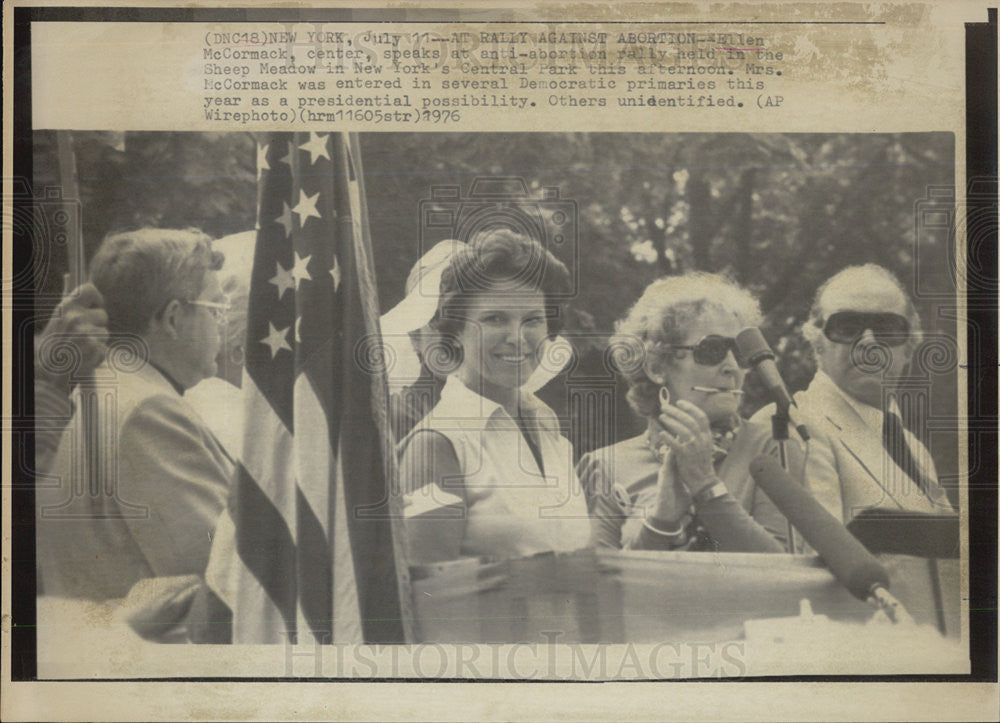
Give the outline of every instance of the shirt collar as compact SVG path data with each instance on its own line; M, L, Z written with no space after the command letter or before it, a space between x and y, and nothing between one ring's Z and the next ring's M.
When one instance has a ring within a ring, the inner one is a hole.
M817 370L814 380L819 382L821 387L835 390L861 418L869 427L881 434L883 423L883 411L877 408L862 402L844 391L827 375L821 370ZM895 398L890 398L890 409L894 408Z
M447 419L460 419L466 422L474 422L477 429L484 429L491 420L496 417L511 418L502 405L481 395L470 389L455 376L449 376L442 390L440 400L432 413L437 417ZM533 394L521 389L521 414L537 422L548 431L559 431L558 419L552 409Z
M185 389L176 380L176 379L160 366L152 361L148 361L149 365L159 373L175 390L180 396L184 396Z

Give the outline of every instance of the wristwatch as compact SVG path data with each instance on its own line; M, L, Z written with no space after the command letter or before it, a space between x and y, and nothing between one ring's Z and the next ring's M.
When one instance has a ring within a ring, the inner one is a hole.
M710 501L723 496L730 491L722 481L718 480L707 485L692 496L692 500L695 506L698 507Z

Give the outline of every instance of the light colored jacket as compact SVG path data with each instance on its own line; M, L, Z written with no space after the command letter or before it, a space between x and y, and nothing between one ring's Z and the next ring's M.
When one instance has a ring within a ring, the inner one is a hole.
M906 430L907 442L925 478L933 482L929 496L895 463L883 445L881 432L873 429L844 394L826 374L818 371L809 387L793 396L799 409L793 411L797 421L805 424L811 437L808 446L804 478L806 486L817 500L832 514L847 525L861 510L877 507L938 514L952 513L953 509L944 491L937 482L937 474L929 452L916 436ZM751 421L766 423L774 412L773 404L756 413Z
M140 579L204 573L215 523L225 503L233 462L209 429L174 387L153 367L145 363L137 371L115 371L104 364L95 371L97 399L89 406L97 413L90 423L90 444L84 444L82 395L87 388L77 390L74 415L61 440L49 478L39 481L36 488L37 565L44 594L95 600L122 598ZM89 456L93 475L83 472Z

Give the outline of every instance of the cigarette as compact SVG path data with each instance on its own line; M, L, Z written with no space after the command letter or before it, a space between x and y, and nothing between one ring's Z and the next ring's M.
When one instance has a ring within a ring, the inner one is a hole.
M692 386L691 389L695 391L714 394L715 393L729 393L737 395L741 395L745 393L739 389L734 389L714 387L696 386Z

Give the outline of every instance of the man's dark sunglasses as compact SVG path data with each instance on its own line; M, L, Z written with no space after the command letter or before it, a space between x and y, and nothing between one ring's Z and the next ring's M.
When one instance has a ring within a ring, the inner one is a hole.
M910 325L905 317L892 313L874 313L843 311L831 315L824 326L824 334L831 341L844 344L853 343L863 335L865 331L870 329L876 340L889 346L899 346L907 342L910 336Z
M735 338L716 335L708 335L699 340L695 345L671 345L670 348L680 350L692 350L695 363L705 366L714 366L723 362L729 352L732 351L736 360L740 367L747 368L745 361L739 353Z

